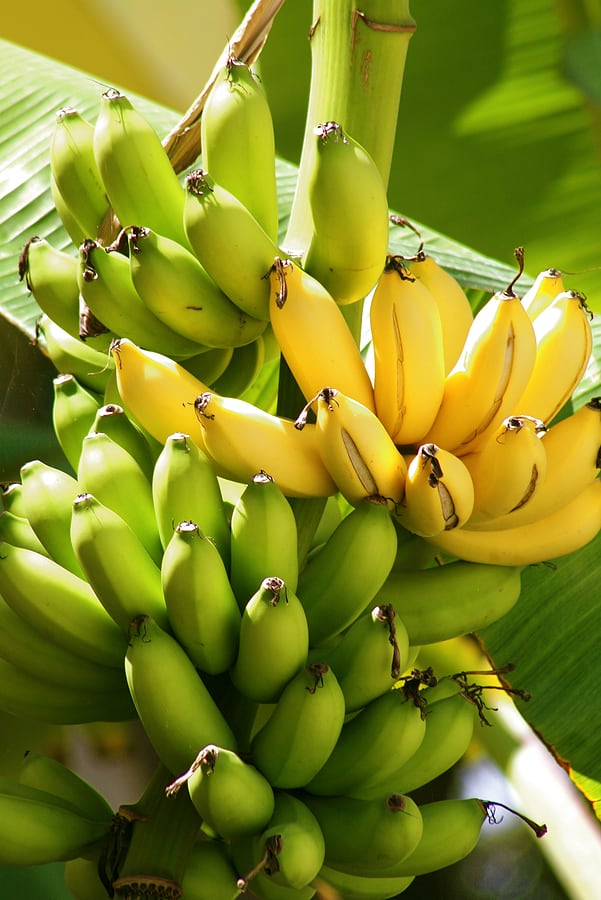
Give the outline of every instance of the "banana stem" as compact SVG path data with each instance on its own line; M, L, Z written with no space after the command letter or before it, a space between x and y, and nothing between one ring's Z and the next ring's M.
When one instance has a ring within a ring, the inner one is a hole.
M372 155L387 185L389 177L405 63L409 41L416 27L409 10L409 0L365 0L359 10L353 0L314 0L311 32L312 70L308 110L296 191L287 235L284 244L288 252L300 255L306 250L310 236L311 222L307 202L307 180L311 170L315 144L313 128L320 123L335 121Z

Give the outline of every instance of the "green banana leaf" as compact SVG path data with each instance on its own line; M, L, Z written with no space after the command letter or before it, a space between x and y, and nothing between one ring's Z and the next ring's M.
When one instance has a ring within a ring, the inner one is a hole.
M502 664L508 657L518 664L514 683L527 686L535 699L523 710L526 717L561 759L568 760L586 779L601 780L601 734L589 725L598 719L599 703L597 685L601 672L599 654L595 652L593 626L598 599L600 538L581 552L557 563L557 567L535 566L525 572L523 596L513 612L485 634L490 653ZM49 190L48 146L56 109L72 104L93 121L101 90L88 76L5 42L0 42L0 316L14 341L34 336L37 307L16 275L17 258L25 241L35 233L47 238L58 247L69 247L68 239L53 210ZM432 251L465 285L476 291L475 298L505 286L515 274L510 252L506 263L498 262L423 226L423 233ZM595 322L595 352L577 398L578 404L598 392L601 367L601 332ZM172 111L132 97L160 133L165 134L178 118ZM294 188L295 168L281 161L278 168L283 228ZM393 235L393 248L401 252L414 252L416 236L399 228ZM11 378L2 372L2 407L11 390ZM22 423L37 412L23 409ZM259 394L269 395L264 383L259 384ZM525 288L531 281L525 277L519 284ZM2 421L3 439L7 428Z

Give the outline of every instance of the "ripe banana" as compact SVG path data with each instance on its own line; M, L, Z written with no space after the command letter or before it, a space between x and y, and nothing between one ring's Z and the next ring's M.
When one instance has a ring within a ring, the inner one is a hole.
M324 884L337 893L332 895L332 900L384 900L395 898L406 890L415 879L411 876L378 876L363 876L337 870L325 864L321 869L317 882L320 886ZM325 897L331 897L323 888Z
M70 254L54 247L45 239L34 236L25 245L19 258L18 267L19 279L25 283L41 310L61 328L75 338L79 338L79 292L77 280L77 259Z
M471 518L474 502L474 486L468 469L461 458L433 443L421 444L415 455L411 457L407 467L404 501L395 509L395 514L404 527L420 536L427 537L460 529Z
M312 235L304 260L304 268L320 282L339 304L349 304L364 298L375 285L383 269L386 257L389 236L387 192L380 171L367 151L335 122L327 122L314 127L316 150L307 186L312 225Z
M76 555L92 588L111 618L126 632L133 618L143 614L152 615L162 628L169 629L169 622L161 585L161 576L159 567L149 554L139 537L119 514L104 504L92 494L83 492L74 499L71 527L71 540Z
M312 779L327 761L341 733L345 716L344 697L334 673L324 663L312 663L301 670L290 680L281 693L272 714L265 724L253 737L250 750L253 763L269 780L274 787L286 789L302 787Z
M308 628L304 611L299 599L280 577L274 576L265 578L250 598L243 610L240 628L238 655L230 673L233 683L243 696L261 703L271 703L276 702L287 684L305 664L308 650Z
M375 602L392 606L407 632L410 646L417 646L442 641L483 629L509 611L519 599L521 584L521 568L502 565L480 564L461 560L422 570L392 571L375 598Z
M445 365L442 322L437 303L429 289L409 271L399 257L388 257L385 268L374 290L370 307L370 322L374 353L374 394L377 413L396 445L418 444L432 426L440 407L445 386Z
M269 321L269 285L266 278L274 259L281 251L243 203L202 169L194 169L187 175L183 219L187 239L203 267L228 298L242 310L254 318Z
M306 400L311 401L324 386L331 385L375 412L373 388L358 347L338 305L322 284L292 261L273 254L269 264L269 305L271 325L283 355Z
M275 801L273 789L263 775L253 766L245 761L232 750L213 745L207 745L199 753L188 770L166 788L167 795L172 796L185 783L191 799L202 819L215 833L228 841L244 836L256 834L264 829L274 813Z
M217 286L207 273L195 255L179 243L144 227L133 226L128 231L129 259L132 283L145 305L156 317L173 331L207 347L221 348L238 347L251 343L266 329L266 323L243 313Z
M100 821L110 821L114 813L107 800L88 782L59 761L40 752L27 750L16 774L19 784L45 791L74 806L85 816Z
M85 388L98 394L102 394L106 387L114 364L107 354L96 349L71 335L60 327L44 313L37 322L36 327L38 345L47 354L59 374L73 374Z
M97 412L102 402L101 398L88 390L71 374L62 374L53 379L53 392L52 421L54 433L61 448L73 471L77 472L83 439L93 424Z
M317 427L321 457L339 490L348 502L355 506L365 499L383 503L395 510L404 495L407 468L405 461L380 419L367 407L336 389L324 387L317 396Z
M298 591L308 622L311 648L323 644L352 624L359 615L371 606L374 598L384 583L393 565L397 544L396 532L386 506L365 500L343 518L327 541L310 558L299 576Z
M212 86L203 109L200 125L203 165L217 182L229 191L249 210L272 240L277 242L278 230L278 209L275 166L275 138L270 107L259 77L241 60L230 56Z
M113 210L123 226L137 225L146 226L184 245L187 243L183 226L184 193L159 137L144 116L136 109L125 95L112 88L102 94L95 128L93 144L95 160Z
M550 268L540 272L531 287L524 295L522 299L522 304L532 321L549 306L557 296L565 290L561 271L554 268Z
M161 569L161 581L170 627L196 666L203 672L217 674L227 671L234 663L238 649L240 626L240 614L225 565L212 538L203 534L196 523L184 520L177 525L164 553Z
M49 558L35 552L2 544L0 548L0 593L10 607L37 631L76 655L113 668L122 667L125 644L122 632L106 612L89 584Z
M236 750L236 742L233 732L209 693L194 665L178 642L159 627L150 616L141 616L131 622L125 665L125 672L132 698L145 731L161 762L173 773L185 771L196 757L200 748L212 743L227 749Z
M231 518L231 562L230 571L231 585L242 609L265 578L275 575L285 581L286 589L295 593L298 582L298 553L297 526L292 507L278 485L267 472L259 472L254 476L241 493L233 508Z

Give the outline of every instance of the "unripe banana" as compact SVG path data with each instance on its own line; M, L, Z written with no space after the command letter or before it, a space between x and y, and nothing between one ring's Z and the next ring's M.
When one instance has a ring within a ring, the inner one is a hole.
M305 785L305 790L317 795L360 795L369 790L373 784L381 784L384 780L412 757L419 749L425 734L425 722L420 709L398 689L392 689L371 702L355 716L344 724L339 738L329 758L314 778Z
M3 510L0 514L0 540L5 542L13 546L31 550L46 556L50 555L39 539L32 527L28 519L24 516L17 515L9 510Z
M396 532L386 506L365 500L343 519L326 542L309 560L299 576L298 593L304 608L309 626L310 647L318 646L347 628L369 606L387 578L393 564L397 545Z
M310 885L319 871L324 861L325 847L323 836L317 820L306 805L297 796L281 791L276 791L274 812L270 821L254 844L266 849L267 863L262 871L272 880L273 884L300 891ZM254 884L251 880L250 884L251 890Z
M182 881L183 896L190 900L234 900L242 894L238 886L238 876L228 851L228 846L224 841L202 840L196 842L191 851Z
M436 301L427 287L409 271L399 257L388 257L386 266L373 293L370 308L370 322L374 353L374 392L377 414L396 445L410 445L418 443L432 426L441 404L445 383L445 365L442 322Z
M218 481L213 467L205 453L194 442L188 433L176 432L166 437L164 447L156 461L152 481L152 491L156 518L163 547L167 546L178 523L184 521L192 521L197 523L202 533L213 540L227 568L230 560L230 530Z
M345 715L344 696L333 672L324 663L313 663L298 672L288 683L281 694L272 715L251 740L251 758L254 764L269 780L273 786L285 789L301 787L309 782L323 766L332 752L341 732Z
M228 298L243 311L257 319L269 321L269 284L265 278L275 258L280 252L277 246L243 203L202 169L196 169L187 174L183 220L187 238L203 267Z
M237 655L240 627L240 614L224 563L211 537L204 536L196 523L185 521L179 523L165 549L161 569L162 588L171 629L194 663L201 671L211 674L223 673L233 665Z
M162 628L169 629L169 622L162 591L160 568L153 560L136 534L120 515L108 507L90 493L81 493L74 499L71 527L71 540L76 555L92 588L111 618L126 632L132 619L143 614L151 615Z
M244 608L241 621L238 654L230 674L234 684L244 697L263 703L273 703L280 697L286 685L305 664L308 650L308 629L304 610L297 596L280 577L265 577Z
M79 656L113 668L122 666L125 644L122 633L103 607L89 584L47 557L28 550L15 548L3 543L0 554L0 593L11 608L36 630L61 646Z
M26 510L23 498L23 491L21 482L4 482L0 485L1 505L4 511L10 512L18 517L26 518Z
M389 233L386 187L378 168L367 151L335 122L327 122L314 127L316 150L308 184L308 194L312 223L312 234L303 267L314 276L340 304L352 303L365 297L375 284L383 269L386 257Z
M19 258L18 267L19 279L25 283L41 310L61 328L75 338L79 338L79 292L77 280L77 259L70 254L54 247L45 239L34 235L25 245Z
M82 229L70 211L58 188L51 171L50 176L50 194L56 212L67 234L70 238L73 245L77 247L84 240L87 235Z
M213 348L202 351L197 355L189 358L182 362L182 365L193 375L208 385L212 386L217 379L226 371L233 357L234 349L231 347L227 348Z
M270 107L260 80L250 67L241 60L230 56L212 86L203 109L200 125L203 164L217 182L233 194L252 214L273 241L278 239L278 210L275 165L275 138Z
M283 259L276 255L271 261L269 272L270 291L269 302L271 324L282 353L305 399L310 402L325 385L331 385L374 411L373 388L358 347L342 313L335 301L322 284L292 261Z
M389 900L389 898L395 898L406 890L415 879L411 876L378 876L363 876L340 871L324 864L319 874L318 883L324 882L329 888L334 889L337 893L333 895L332 900L338 900L342 898L346 900Z
M134 458L149 480L152 479L154 464L153 450L148 440L128 417L122 406L116 403L105 403L97 412L88 433L104 433L130 454Z
M150 616L142 616L131 622L125 665L125 671L132 698L145 731L161 762L173 773L185 771L197 755L199 747L212 743L227 749L236 750L236 742L232 731L205 686L193 663L179 643L157 625Z
M114 813L107 800L88 782L59 761L40 752L27 750L17 772L17 779L20 784L45 791L75 806L84 816L101 821L110 821Z
M107 892L105 885L101 881L98 874L98 859L100 850L93 855L91 853L86 857L79 857L66 861L64 867L64 881L67 889L75 900L106 900Z
M23 487L23 497L29 522L48 553L55 561L75 574L82 577L83 573L75 555L70 541L70 529L72 502L80 491L77 480L61 470L37 460L32 460L21 467L20 471Z
M243 608L265 578L275 575L283 580L288 590L295 592L298 584L298 546L296 520L290 504L272 477L267 472L258 472L243 490L233 508L231 519L231 583L239 604Z
M532 321L547 308L560 293L565 290L561 271L554 268L550 268L540 272L531 287L524 295L522 299L522 304Z
M265 362L265 343L261 335L252 342L234 349L230 362L219 377L214 380L212 387L215 392L225 396L239 397L252 387L260 373Z
M422 817L417 805L411 798L397 792L387 794L382 791L378 796L368 800L340 796L334 797L320 797L306 793L302 793L302 798L317 818L325 838L325 863L332 868L365 876L387 876L387 870L408 856L418 845L422 835Z
M129 259L132 283L147 308L162 322L175 332L208 347L237 347L252 343L265 329L266 323L245 314L220 290L204 269L196 256L178 242L157 233L146 227L132 226L128 231Z
M110 205L102 179L99 172L94 154L94 126L83 117L78 110L72 107L64 107L56 113L50 148L50 165L52 178L61 197L84 237L96 237L109 210Z
M471 563L461 560L422 570L392 571L374 600L380 604L390 604L405 627L411 647L434 643L480 630L500 618L512 608L519 598L521 586L521 567Z
M94 156L112 207L122 225L144 225L186 246L183 218L184 193L159 137L140 111L135 109L126 96L111 88L102 94L94 135Z
M106 354L88 345L82 340L74 337L66 332L47 316L43 313L36 326L40 347L44 350L60 374L73 374L85 388L96 393L101 394L106 388L111 371L114 367L114 363Z
M102 402L101 398L88 390L71 374L62 374L53 379L53 396L52 417L53 429L56 435L58 442L74 472L77 471L83 439L93 424L97 412Z
M209 744L201 750L188 770L166 788L167 795L173 795L185 783L193 803L203 820L214 832L227 840L255 834L263 830L273 815L275 803L274 793L269 783L255 767L244 761L234 751Z
M396 508L395 513L404 527L420 536L429 537L461 528L471 518L474 502L474 486L469 471L461 458L435 444L428 443L421 445L408 464L403 503Z

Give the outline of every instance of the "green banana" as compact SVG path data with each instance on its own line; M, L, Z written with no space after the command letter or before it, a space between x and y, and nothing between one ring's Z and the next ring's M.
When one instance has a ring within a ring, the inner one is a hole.
M262 368L265 361L265 344L261 334L254 340L246 345L235 348L230 362L224 371L213 383L212 387L215 392L224 396L239 397L253 385Z
M443 641L481 629L498 619L512 608L518 600L521 587L521 568L459 561L422 570L392 571L375 597L377 603L391 604L407 629L410 644L414 646Z
M420 710L398 689L392 689L370 703L355 716L344 724L339 738L330 756L323 767L305 787L310 793L329 796L341 794L351 796L368 791L373 783L381 784L391 772L395 771L412 757L419 749L425 735L426 726Z
M182 245L145 227L132 226L128 231L129 257L132 282L143 302L156 317L175 332L189 338L204 346L216 348L241 347L254 341L266 329L266 323L243 313L218 287L202 266L197 257Z
M249 210L272 240L277 242L278 230L278 208L275 161L275 139L270 106L259 78L248 65L241 60L230 56L212 86L203 109L200 125L203 164L217 182L229 191Z
M236 750L236 742L233 732L209 693L194 665L178 642L166 632L149 616L141 616L132 621L125 663L125 671L131 695L145 731L161 762L173 773L185 771L203 747L211 742L226 749Z
M83 117L78 110L72 107L64 107L56 113L50 148L50 160L51 176L61 198L84 237L97 237L110 206L104 185L97 166L94 154L94 126Z
M93 425L98 410L102 402L101 397L86 389L73 374L62 374L53 379L53 395L52 418L53 428L59 444L73 471L77 471L83 439Z
M50 194L57 214L66 232L74 246L78 246L84 240L87 235L82 229L69 209L56 184L52 172L50 172Z
M397 545L396 532L386 505L364 500L345 516L324 545L312 555L299 576L298 593L304 608L309 626L310 645L314 647L326 642L349 626L371 604L387 578L394 561Z
M207 456L186 433L176 432L166 437L164 446L155 463L152 481L153 501L158 528L163 547L167 546L178 522L191 521L197 523L202 533L213 540L227 569L230 563L230 529L218 480L213 467Z
M325 864L335 869L364 876L387 876L390 869L411 853L418 845L422 835L423 825L419 807L411 798L398 792L390 793L381 792L377 797L367 800L343 796L323 797L302 793L302 799L317 818L325 839Z
M340 871L324 864L319 874L319 883L323 882L329 887L338 892L332 900L344 899L345 900L388 900L396 897L407 889L414 880L414 876L363 876Z
M75 806L84 816L101 821L110 821L114 813L107 800L88 782L59 761L40 752L27 750L18 769L17 779L20 784L45 791Z
M198 379L207 385L212 387L215 382L227 369L233 357L234 351L233 347L226 348L211 348L201 352L197 355L184 360L182 364L186 370Z
M267 855L267 863L263 870L273 883L297 890L301 890L311 884L324 862L325 846L323 835L315 817L306 805L297 796L281 791L276 791L274 812L267 826L258 838L258 845L265 848Z
M402 621L396 614L392 605L374 606L370 612L362 615L344 632L340 641L330 648L315 650L312 655L318 654L333 669L344 694L346 713L354 712L366 706L389 690L409 664L409 643L407 631Z
M36 630L61 646L77 655L112 668L122 667L125 642L122 633L103 607L90 585L49 558L29 550L2 544L0 548L0 593L10 607Z
M188 900L234 900L241 895L242 891L238 886L238 876L228 852L228 847L226 843L218 840L199 840L194 845L189 857L182 881L183 896Z
M102 606L123 631L127 632L131 621L137 616L144 614L152 615L163 628L169 630L169 623L162 591L160 569L149 554L140 539L123 518L90 493L81 493L74 500L71 527L71 540L76 556Z
M151 482L154 468L154 449L141 431L134 425L125 412L122 406L117 403L106 403L97 410L93 423L88 433L100 432L105 434L131 454L146 475Z
M107 900L107 889L100 879L98 872L98 859L100 852L93 854L89 854L85 857L79 857L66 861L64 867L64 881L67 889L75 900Z
M70 539L70 529L72 505L74 499L80 491L77 480L62 470L44 463L39 460L32 460L22 466L20 470L23 487L23 497L29 522L48 554L58 563L78 576L83 577L83 573L72 547Z
M253 763L269 780L272 786L285 789L301 787L309 782L324 765L332 752L341 733L345 714L343 694L332 670L322 663L314 663L305 667L290 680L279 697L273 713L262 728L253 737L250 750Z
M54 247L45 239L34 235L25 245L19 258L18 267L19 279L25 283L41 310L61 328L75 338L79 338L79 292L77 280L77 259L70 254Z
M231 679L240 693L248 699L263 703L271 703L277 701L288 683L305 664L308 650L308 628L303 608L296 594L290 590L281 578L274 576L265 578L243 609L240 628L238 655L230 673Z
M49 556L48 552L39 539L32 527L27 517L18 515L8 510L3 510L0 514L0 540L4 541L13 546L24 548Z
M288 590L295 592L298 584L298 573L297 528L295 516L289 501L269 474L261 471L245 486L234 506L231 518L231 555L230 574L232 587L242 609L265 578L275 575L284 581Z
M258 833L265 827L273 815L275 802L273 789L263 775L253 766L245 761L233 751L213 745L208 745L201 750L188 770L165 789L169 797L174 794L186 783L191 799L202 819L215 833L227 840Z
M194 663L201 671L211 674L220 674L230 669L236 659L240 629L240 611L229 581L226 567L212 538L204 536L196 523L186 520L178 524L164 552L161 569L162 588L171 629Z
M97 166L114 212L123 226L138 225L146 226L184 245L187 243L183 227L184 192L158 135L140 111L136 109L125 95L112 88L102 94L94 135L94 154Z
M26 518L26 511L23 496L22 484L19 482L3 482L0 484L1 496L1 505L4 511L10 512L16 516Z
M229 191L201 169L194 169L187 176L183 220L188 240L203 267L230 300L246 313L261 321L269 321L269 307L270 285L267 276L275 257L281 255L277 246L246 207Z
M73 374L83 386L89 390L101 394L105 389L111 372L114 368L114 361L105 353L72 336L44 313L36 323L37 341L53 363L59 374Z
M151 483L147 475L130 452L105 433L91 431L83 440L77 475L80 487L73 498L79 493L93 494L99 502L116 513L127 523L156 565L160 566L163 550L155 520Z
M308 185L309 201L313 225L311 239L304 261L304 268L319 281L340 304L347 304L362 299L374 286L383 270L386 259L389 235L388 206L386 187L376 165L368 152L335 122L326 122L315 127L316 154Z
M0 864L5 865L30 866L62 861L80 856L90 846L101 840L109 830L111 823L111 816L100 819L89 818L78 812L76 808L47 792L13 782L5 778L0 778Z

